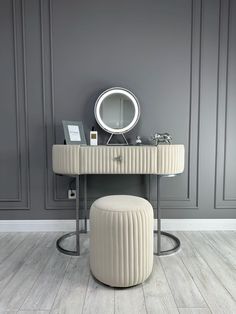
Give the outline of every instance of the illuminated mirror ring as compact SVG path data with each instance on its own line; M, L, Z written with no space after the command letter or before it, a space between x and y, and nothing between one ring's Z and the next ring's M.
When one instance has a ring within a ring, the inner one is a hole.
M130 91L124 88L118 87L114 87L104 91L98 98L95 104L94 112L97 123L99 124L101 128L108 132L112 134L122 134L127 132L134 128L138 121L140 116L140 106L138 100L134 94ZM101 115L101 107L105 100L112 95L117 96L126 96L131 102L133 106L134 112L133 117L130 123L127 125L121 128L113 128L106 123L105 122Z

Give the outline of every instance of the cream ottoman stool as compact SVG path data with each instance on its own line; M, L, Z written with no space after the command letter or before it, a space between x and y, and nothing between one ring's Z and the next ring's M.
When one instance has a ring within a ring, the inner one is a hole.
M136 285L146 280L152 271L153 263L153 209L150 203L146 200L140 197L125 195L113 195L100 198L93 203L90 210L90 267L93 275L100 281L113 287L127 287Z

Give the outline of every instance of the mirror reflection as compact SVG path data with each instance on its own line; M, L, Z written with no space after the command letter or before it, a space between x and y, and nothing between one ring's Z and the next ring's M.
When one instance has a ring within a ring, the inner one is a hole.
M125 127L129 125L132 121L134 117L135 113L135 109L133 104L130 98L129 98L125 95L117 93L115 94L110 95L104 99L100 107L100 114L101 118L105 124L111 128L116 129L120 129Z

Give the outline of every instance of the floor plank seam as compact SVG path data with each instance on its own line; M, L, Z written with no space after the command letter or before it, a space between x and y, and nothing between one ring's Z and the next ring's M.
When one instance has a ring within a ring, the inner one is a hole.
M185 238L187 242L190 242L190 245L193 251L195 251L202 259L206 264L208 267L213 276L214 276L221 286L222 286L221 281L219 281L219 280L215 274L209 266L208 264L202 256L194 246L189 240L185 234L186 233L182 233L183 237ZM202 296L208 307L212 314L213 313L214 313L206 299L204 297L202 293L201 294L201 290L195 281L193 276L192 276L190 272L189 272L191 277L192 277ZM188 271L188 269L182 257L180 257L182 260L184 264L187 269ZM223 287L226 291L227 293L229 292L225 289L224 285ZM231 294L230 295L232 298Z
M212 242L207 236L207 235L202 232L199 233L203 236L203 237L208 243L211 248L215 250L216 254L228 264L229 264L227 258L226 260L225 256L213 242L212 244ZM229 265L230 269L231 267L233 271L234 270L236 269L236 267L235 267L231 265Z
M175 298L173 294L169 283L164 269L161 261L161 257L157 257L158 260L159 258L159 262L163 272L168 286L171 294L173 298L177 311L180 313L178 309L178 308ZM165 256L164 257L165 259Z
M40 276L48 264L51 257L52 256L48 254L48 257L46 262L44 266L40 271L38 275L38 277L37 275L32 285L30 290L29 291L29 292L24 299L20 307L19 306L19 311L21 311L24 304L30 293L37 281ZM43 309L37 309L37 311L47 311L49 310ZM25 309L22 311L27 311L29 310L25 310ZM30 309L29 311L31 311Z
M235 302L236 302L236 299L235 298L225 285L218 276L217 274L212 267L204 257L193 244L192 246L195 251L197 251L197 252L199 255L204 261L215 277L224 289L225 289ZM217 253L216 253L219 257L220 258L221 258Z
M57 296L59 292L61 287L66 275L69 265L72 261L72 257L69 257L69 260L66 266L65 271L60 284L58 288L57 292L54 297L51 307L51 309L49 309L50 313L53 309L53 307ZM62 254L61 252L60 254Z
M199 294L202 298L204 300L206 307L204 308L208 308L208 304L206 303L205 299L202 294L195 282L193 277L186 266L183 262L182 258L181 260L181 255L179 254L182 250L181 246L180 249L178 252L170 255L175 255L177 259L179 259L180 263L181 261L186 271L192 280ZM166 277L167 282L169 286L174 299L174 293L172 293L171 283L169 283L168 278L168 277L165 272L165 269L162 263L162 258L167 258L170 256L164 256L160 258L161 262L160 262L162 266L164 273ZM175 231L177 238L178 236L178 232ZM173 242L168 239L167 239L169 243L171 243ZM176 306L178 307L176 308L182 308L180 307ZM189 308L191 307L187 307L185 308Z
M146 301L145 293L144 292L143 283L140 285L142 285L142 289L144 300L145 307L146 313L147 314L148 314L147 306Z
M3 288L0 292L0 293L4 292L5 289L7 289L7 287L14 278L19 272L24 264L24 262L23 262L20 267L19 267L17 271L14 272L13 276L9 278L9 279ZM12 253L12 254L8 255L8 257L11 256L15 251L15 250L19 249L19 246L25 241L26 241L28 235L29 237L29 234L27 233L21 242L17 245L15 249ZM30 246L26 253L25 254L24 260L25 259L26 259L29 253L29 252L33 250L33 251L38 247L36 246L37 247L31 246ZM45 233L40 233L40 238L42 238ZM15 311L19 311L22 305L16 310L12 310ZM33 234L35 234L34 232ZM33 285L32 286L33 288ZM11 309L10 310L11 312Z
M184 262L183 258L182 258L180 254L179 257L182 261L187 271L195 284L201 296L205 302L211 313L212 313L211 309L210 309L209 305L204 297L204 296L201 292L201 291L198 286L194 279L194 278L190 272L188 268ZM183 235L186 240L185 234L182 232L181 234ZM194 249L196 248L193 248L192 244L190 243L191 248ZM188 242L188 239L187 240Z
M215 250L218 256L224 259L224 255L217 249L219 248L215 246L213 242L212 244L212 242L206 235L205 236L203 232L200 232L200 233L211 248Z
M83 302L82 310L81 313L83 314L84 312L84 308L87 295L88 292L89 280L90 282L91 272L88 277L87 286L86 285L86 290Z
M29 293L26 295L21 304L18 310L19 311L21 311L21 309L24 304L26 300L29 295L29 294L33 288L35 284L43 270L43 268L42 268L38 275L38 277L37 275L33 283L32 284L31 289L29 289ZM48 261L50 257L49 255L47 262L48 262ZM27 311L29 310L25 310L23 311ZM31 311L30 309L29 311Z
M207 306L207 307L212 314L213 314L213 313L209 304L201 292L201 290L195 281L194 278L189 271L185 263L184 262L183 258L180 256L180 258L182 261L185 267L190 275L199 291L200 294L205 302Z
M22 242L21 240L15 248L14 251L13 251L2 260L1 263L2 263L13 254L16 249L18 249L19 246L26 240L27 236L27 233L24 238L23 237Z

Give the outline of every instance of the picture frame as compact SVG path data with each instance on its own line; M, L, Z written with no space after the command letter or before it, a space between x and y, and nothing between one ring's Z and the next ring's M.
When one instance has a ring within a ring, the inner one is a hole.
M87 145L82 121L72 121L62 120L63 127L66 144L83 145Z

